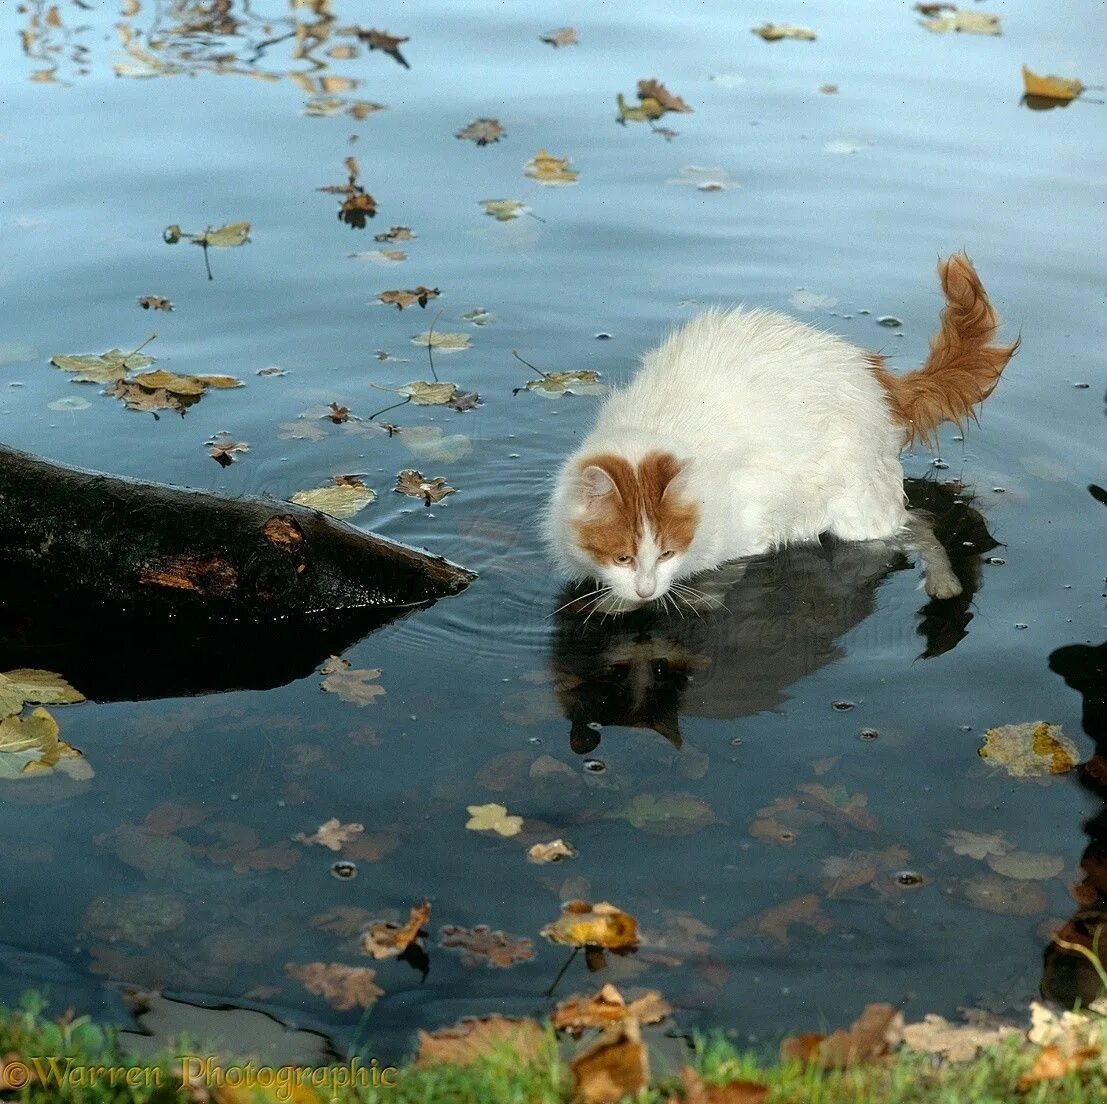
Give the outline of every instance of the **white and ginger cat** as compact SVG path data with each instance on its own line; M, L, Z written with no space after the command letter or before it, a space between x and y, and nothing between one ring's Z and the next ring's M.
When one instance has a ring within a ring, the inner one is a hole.
M889 372L882 357L774 311L737 309L702 313L646 355L635 380L606 399L593 430L561 468L546 520L548 541L560 565L574 576L594 579L598 603L618 609L653 601L674 602L697 593L683 580L727 562L826 534L848 541L896 540L922 555L927 593L936 599L956 596L962 589L926 518L906 509L900 453L914 438L929 439L944 420L963 425L991 392L1019 343L991 345L1000 322L967 255L958 252L939 264L938 272L947 302L923 368L900 377Z

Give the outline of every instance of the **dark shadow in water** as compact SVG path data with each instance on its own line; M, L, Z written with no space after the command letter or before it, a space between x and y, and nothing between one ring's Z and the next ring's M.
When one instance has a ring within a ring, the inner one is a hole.
M911 567L903 553L879 544L828 542L788 548L774 555L724 568L713 579L725 608L682 616L650 607L617 616L588 615L588 600L573 604L571 588L558 601L571 603L558 614L552 662L561 705L570 723L570 745L579 755L595 751L605 725L649 729L681 747L681 715L734 718L780 707L789 686L845 654L839 639L874 612L879 585L892 573ZM980 513L968 504L972 497L958 484L909 479L904 485L912 508L928 510L965 591L955 599L924 602L917 630L925 641L924 658L951 650L967 633L973 598L981 583L981 556L997 547Z
M56 671L93 701L144 700L241 690L269 690L310 675L330 656L340 654L365 636L421 607L374 608L261 624L222 622L157 621L148 618L107 615L101 610L48 601L0 579L0 671L30 667Z
M1090 950L1098 944L1099 956L1107 962L1107 641L1098 645L1074 644L1058 648L1049 657L1049 668L1062 677L1067 685L1081 694L1083 701L1082 725L1095 747L1092 757L1079 767L1078 779L1081 785L1104 805L1099 812L1085 823L1084 828L1089 840L1080 864L1084 877L1074 891L1081 906L1055 937ZM1104 987L1092 963L1081 953L1052 942L1044 953L1041 991L1044 996L1069 1006L1086 1005L1104 993ZM1107 506L1107 496L1102 488L1092 485L1088 490L1096 500Z

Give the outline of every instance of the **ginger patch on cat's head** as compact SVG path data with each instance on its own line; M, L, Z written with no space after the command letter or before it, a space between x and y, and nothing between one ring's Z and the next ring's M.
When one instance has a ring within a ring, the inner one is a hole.
M600 564L623 562L637 556L644 539L650 537L659 552L684 553L694 538L698 517L698 508L682 494L679 479L683 465L674 455L664 452L650 452L635 465L617 454L602 453L584 457L578 463L579 492L584 509L574 521L575 536L581 549Z

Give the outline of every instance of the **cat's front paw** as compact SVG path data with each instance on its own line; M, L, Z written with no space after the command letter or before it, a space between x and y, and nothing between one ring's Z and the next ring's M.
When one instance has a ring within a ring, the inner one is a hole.
M963 590L962 584L952 572L928 572L925 579L925 590L929 597L940 600L949 599L960 595Z

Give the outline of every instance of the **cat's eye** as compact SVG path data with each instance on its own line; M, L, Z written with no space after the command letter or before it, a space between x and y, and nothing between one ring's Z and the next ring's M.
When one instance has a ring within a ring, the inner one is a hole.
M614 558L614 562L621 565L626 565L631 563L634 558L630 555L619 555Z
M674 550L665 550L660 554L659 559L661 561L669 560L676 554Z

